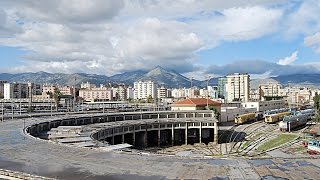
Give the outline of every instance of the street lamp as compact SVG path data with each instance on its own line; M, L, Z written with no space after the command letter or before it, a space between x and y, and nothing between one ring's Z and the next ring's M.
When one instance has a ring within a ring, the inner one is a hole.
M209 99L209 81L211 78L211 77L209 74L207 81L207 106L206 106L209 111L208 101Z

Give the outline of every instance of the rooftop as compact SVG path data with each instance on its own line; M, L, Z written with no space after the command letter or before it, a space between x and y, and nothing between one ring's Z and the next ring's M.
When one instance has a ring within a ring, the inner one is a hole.
M217 106L221 106L221 103L217 101L209 100L211 99L201 98L188 98L190 99L186 99L181 101L176 102L175 105L187 105L202 106L206 106L208 101L208 105Z

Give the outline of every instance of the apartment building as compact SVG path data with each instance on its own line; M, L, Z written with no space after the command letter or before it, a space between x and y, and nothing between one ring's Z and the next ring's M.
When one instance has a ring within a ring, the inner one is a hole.
M249 101L250 82L250 75L246 73L244 74L236 73L227 76L227 82L226 86L227 96L227 102L238 101L242 102L246 102Z
M139 82L134 82L134 99L147 99L150 95L152 98L156 98L157 96L157 88L156 84L152 81L137 81Z
M97 88L85 89L80 89L79 92L79 97L81 97L86 101L106 101L113 100L113 93L112 89L105 87L101 87Z
M24 98L29 98L33 96L34 95L41 95L42 93L42 85L38 84L30 83L4 83L4 99L14 99L19 98L17 99Z
M260 95L262 100L264 98L262 97L268 96L270 97L279 96L280 91L281 87L282 86L278 83L274 83L270 82L265 84L261 84L259 85L259 89Z

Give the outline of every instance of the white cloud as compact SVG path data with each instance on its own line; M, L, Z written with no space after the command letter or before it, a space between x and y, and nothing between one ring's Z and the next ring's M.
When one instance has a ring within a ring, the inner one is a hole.
M320 32L315 33L314 35L308 36L304 38L304 44L307 46L312 47L315 51L315 52L320 54Z
M21 48L29 53L23 56L26 60L24 64L11 70L12 71L43 70L51 72L79 72L96 73L109 75L130 70L149 69L158 65L171 68L184 73L197 70L201 75L204 70L197 69L197 58L195 54L203 49L215 47L224 41L244 41L259 38L281 30L280 23L284 22L284 8L280 6L269 6L269 4L279 4L277 0L230 1L212 0L149 0L136 1L126 0L84 0L80 2L75 0L38 1L28 0L22 1L9 0L0 2L0 34L5 34L5 38L0 38L0 45L4 45ZM310 5L306 4L298 10L297 15L291 15L290 22L303 22L308 20L298 18L306 12ZM306 14L306 18L315 21L314 10L310 15ZM307 46L318 47L316 43L309 45L311 40L305 39ZM282 61L283 64L292 63L290 59Z
M280 65L287 65L291 64L298 59L298 51L293 52L290 56L289 56L279 60L278 63Z

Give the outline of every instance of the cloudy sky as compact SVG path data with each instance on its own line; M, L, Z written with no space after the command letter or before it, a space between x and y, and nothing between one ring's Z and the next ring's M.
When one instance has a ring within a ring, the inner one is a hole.
M110 76L119 73L137 70L148 70L158 66L173 69L188 76L192 76L200 79L210 74L216 76L237 72L247 72L258 77L264 77L298 73L320 73L320 0L291 1L285 0L177 0L50 0L43 1L28 0L0 0L0 71L13 73L24 72L35 72L40 71L70 73L78 72L102 74Z

